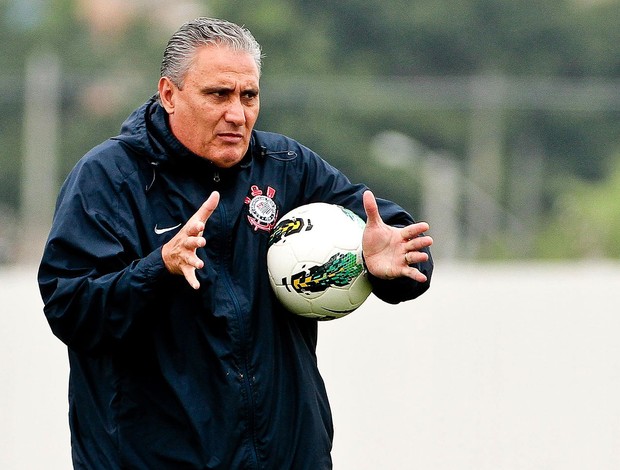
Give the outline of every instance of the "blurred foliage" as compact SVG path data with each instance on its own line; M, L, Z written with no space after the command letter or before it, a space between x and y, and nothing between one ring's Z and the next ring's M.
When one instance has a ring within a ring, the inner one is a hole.
M596 182L589 182L573 178L567 186L565 181L560 182L564 187L555 203L554 215L543 227L537 239L538 251L542 257L554 259L578 258L620 258L620 154L613 160L611 170L603 180Z
M462 165L467 159L470 128L469 111L460 107L437 109L397 107L386 100L380 83L402 78L468 76L495 74L512 77L585 78L620 79L620 0L534 0L524 3L511 0L464 0L456 3L445 0L350 0L305 2L301 0L225 0L170 2L113 1L121 22L108 21L88 10L97 0L0 0L0 39L9 46L0 50L0 102L13 111L0 116L0 206L18 208L24 71L28 56L39 51L57 51L62 59L63 77L59 180L88 149L116 132L127 115L155 92L162 52L171 33L184 21L200 14L223 17L249 27L264 48L262 111L256 127L290 135L317 151L356 181L366 181L378 194L395 200L417 215L420 207L419 168L391 168L370 152L376 135L395 130L421 143L428 150L448 154ZM508 165L523 134L538 142L545 157L544 219L553 221L567 210L565 206L576 188L611 192L616 181L605 177L618 153L620 122L617 111L600 113L507 110L502 158ZM287 90L286 100L281 97L286 77L309 78L321 86L321 78L340 77L345 90L365 81L378 82L374 92L359 100L359 93L344 94L335 106L319 102L303 89ZM557 251L542 237L528 255L578 257L573 250ZM510 249L489 250L495 257L511 256ZM552 221L545 236L559 240ZM620 256L617 249L605 248L603 256ZM580 203L598 201L578 195ZM619 229L610 223L609 230L617 234ZM400 101L405 104L411 99L405 94ZM567 177L576 184L566 185Z

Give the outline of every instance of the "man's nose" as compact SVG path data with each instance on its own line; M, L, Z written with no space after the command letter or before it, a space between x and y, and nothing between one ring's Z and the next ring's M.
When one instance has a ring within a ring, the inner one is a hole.
M246 121L245 114L245 109L239 98L233 98L230 102L227 110L225 116L226 121L235 124L236 126L240 126L244 125Z

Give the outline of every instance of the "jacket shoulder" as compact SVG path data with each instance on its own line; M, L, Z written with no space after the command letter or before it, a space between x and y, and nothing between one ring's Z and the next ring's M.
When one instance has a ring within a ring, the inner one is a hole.
M113 139L109 139L94 147L80 159L70 173L69 178L97 178L93 181L101 182L105 181L112 184L119 184L138 172L141 166L140 159L135 156L128 147L121 142Z
M140 161L127 147L117 141L109 139L91 149L76 164L67 177L60 191L58 203L62 201L79 200L91 207L102 210L110 204L115 204L120 195L129 193L134 194L137 190L145 188L148 184L149 174L148 169L140 167L149 163Z

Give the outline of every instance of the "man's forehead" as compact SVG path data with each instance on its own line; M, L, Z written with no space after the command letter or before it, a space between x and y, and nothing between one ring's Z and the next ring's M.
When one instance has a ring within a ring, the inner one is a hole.
M249 53L235 50L228 48L224 51L218 51L211 49L205 51L204 47L196 55L187 71L185 79L202 83L209 82L226 82L237 83L241 82L249 86L257 87L259 82L259 75L258 70L253 58Z
M235 89L238 87L241 89L246 90L250 89L255 90L259 90L259 82L257 78L233 73L195 73L193 74L189 74L186 78L186 82L192 82L197 86L203 89Z
M207 45L197 48L191 65L211 67L215 68L220 67L230 68L234 70L242 70L254 73L258 75L258 66L252 55L247 51L235 49L225 45Z

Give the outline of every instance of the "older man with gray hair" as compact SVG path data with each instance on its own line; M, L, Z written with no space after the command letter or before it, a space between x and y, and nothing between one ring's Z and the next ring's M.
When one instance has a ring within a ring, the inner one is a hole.
M73 463L75 469L285 469L330 470L333 429L327 394L316 361L317 321L289 314L272 294L266 270L267 241L279 215L306 203L322 201L347 207L367 221L362 250L375 295L391 304L415 298L428 290L432 268L427 223L418 223L398 205L375 197L364 185L355 184L311 150L286 136L254 130L260 107L261 48L247 29L225 21L200 17L182 26L171 38L164 54L157 94L125 120L120 134L93 148L76 164L61 189L53 222L39 270L39 283L50 328L68 347L70 363L69 414ZM255 212L253 198L263 198L273 209L267 216Z

